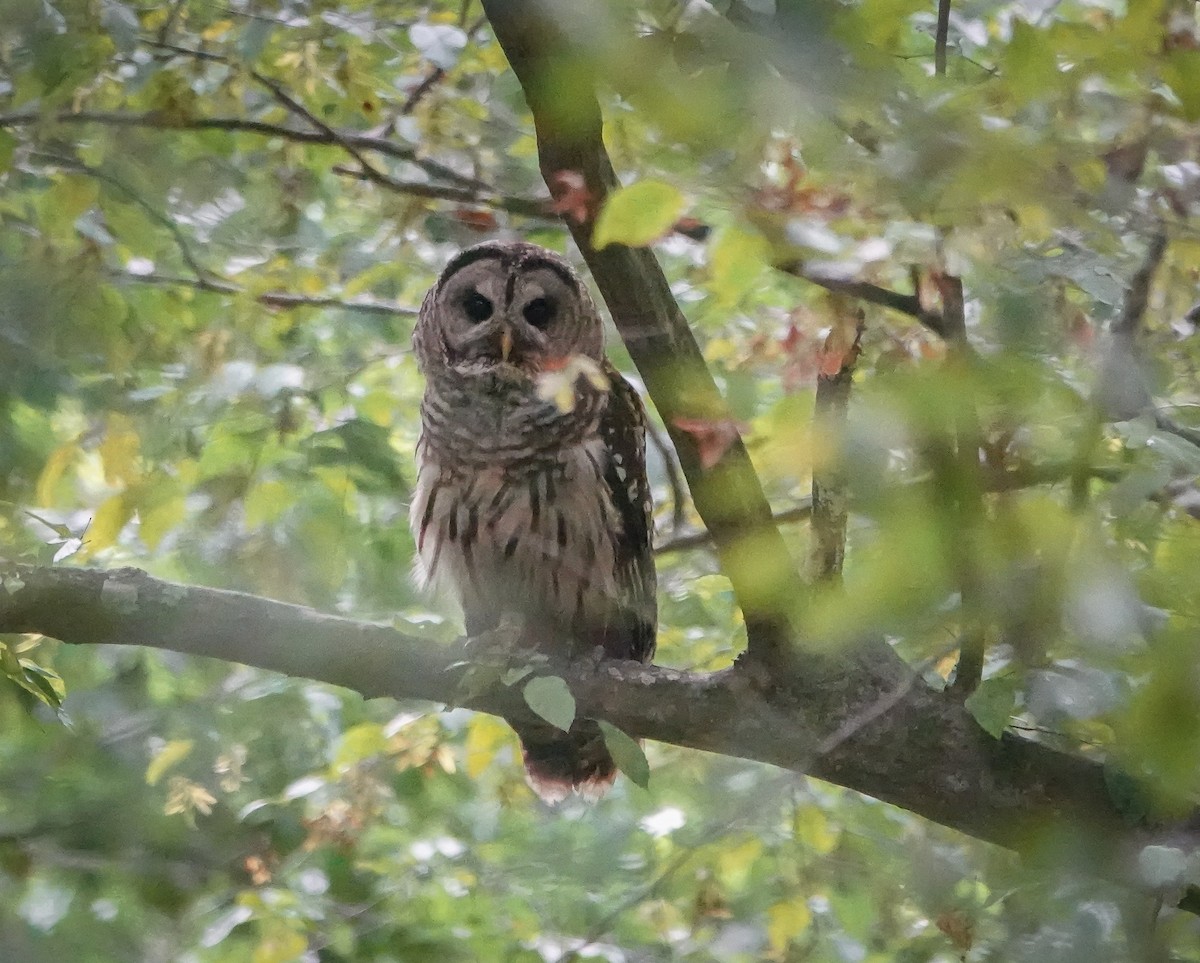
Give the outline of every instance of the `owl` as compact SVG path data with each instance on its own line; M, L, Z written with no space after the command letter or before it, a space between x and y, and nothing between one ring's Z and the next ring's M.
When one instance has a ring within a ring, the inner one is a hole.
M561 256L529 243L491 241L466 249L451 260L424 299L412 340L425 382L417 456L418 475L410 511L418 581L447 590L460 603L468 637L496 628L507 613L519 628L518 647L562 657L650 661L656 645L655 573L650 547L652 504L645 469L645 414L638 395L604 357L601 318L582 280ZM596 722L577 718L568 733L544 723L518 727L528 783L543 800L556 803L574 792L595 799L613 783L616 769ZM544 391L547 379L568 374L568 398Z

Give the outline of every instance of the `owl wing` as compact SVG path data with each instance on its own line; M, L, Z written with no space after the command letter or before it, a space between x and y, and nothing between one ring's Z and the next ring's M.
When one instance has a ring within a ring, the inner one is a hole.
M608 455L604 480L622 525L622 534L615 541L615 558L620 614L611 628L612 635L606 648L609 655L649 663L653 657L656 643L656 575L651 548L652 516L652 496L646 472L645 443L646 424L643 403L635 390L606 359L604 371L610 383L609 399L600 423L600 430Z

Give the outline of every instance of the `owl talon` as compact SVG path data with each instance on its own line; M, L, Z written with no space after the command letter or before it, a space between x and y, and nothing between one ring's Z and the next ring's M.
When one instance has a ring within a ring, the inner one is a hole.
M518 613L505 613L497 626L469 637L465 644L466 652L473 663L503 666L507 666L514 660L524 629L524 620Z

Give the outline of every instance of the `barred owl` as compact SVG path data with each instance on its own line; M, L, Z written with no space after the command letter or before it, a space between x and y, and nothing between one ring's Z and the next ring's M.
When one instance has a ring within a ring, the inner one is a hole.
M521 647L566 657L586 658L598 647L605 658L650 662L655 649L655 574L650 549L651 501L645 470L644 410L636 393L604 357L601 317L580 278L560 256L529 243L485 242L453 257L423 301L414 335L415 354L426 380L417 453L418 477L409 519L416 543L418 579L447 588L460 602L468 635L474 637L496 627L506 612L519 616ZM595 799L614 782L615 767L596 722L578 718L567 733L543 723L518 727L528 783L542 799L555 803L574 791ZM567 404L538 390L548 375L582 370L594 373L574 381Z

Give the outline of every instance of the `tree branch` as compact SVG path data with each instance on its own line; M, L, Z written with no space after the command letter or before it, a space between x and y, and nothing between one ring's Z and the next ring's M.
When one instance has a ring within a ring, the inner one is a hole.
M853 342L847 346L843 339L844 352L839 359L836 371L818 373L813 416L813 431L828 442L832 455L831 463L814 466L811 484L811 536L808 573L813 580L840 585L844 566L849 508L849 497L847 479L841 462L844 453L836 450L838 442L845 436L854 369L859 356L864 326L861 311L854 309L852 318L838 316L825 347L825 356L838 350L838 345L829 342L847 337L846 332L853 325ZM839 315L846 314L838 304L834 310Z
M1109 796L1102 766L1007 733L997 741L982 731L961 706L926 687L912 671L901 681L863 661L841 680L807 674L791 690L767 692L734 669L702 674L614 661L553 666L569 684L581 715L608 720L634 736L764 762L831 781L901 807L979 839L1020 850L1054 832L1079 843L1092 860L1088 870L1137 886L1136 856L1146 844L1200 847L1196 823L1135 829ZM513 719L529 718L519 688L497 686L468 700L459 691L465 653L462 643L441 646L381 624L360 622L237 592L182 586L128 568L110 571L0 564L0 632L39 633L73 644L110 644L149 647L226 660L351 688L369 697L409 698L456 704Z
M267 306L286 309L302 307L323 308L337 308L371 314L416 317L418 309L402 305L396 302L370 298L342 298L318 295L301 295L288 292L271 291L254 294L232 283L205 278L188 278L157 274L139 274L123 271L110 271L110 276L123 282L161 286L188 287L205 292L252 297L257 302Z
M130 127L164 131L191 130L217 130L255 134L267 137L276 137L290 141L343 148L347 144L358 150L369 150L409 163L424 170L432 177L458 185L479 197L487 196L491 191L490 186L430 159L419 157L414 149L383 138L352 131L334 130L332 135L320 130L305 130L246 118L228 117L181 117L155 113L132 114L119 112L84 110L44 114L37 111L20 111L0 115L0 128L20 127L42 123L89 124L117 127Z
M935 37L935 76L945 76L947 64L947 50L949 26L951 7L951 0L938 0L938 6Z
M831 292L855 298L890 309L914 318L935 334L945 338L948 333L948 321L942 314L923 308L917 294L907 295L867 282L843 278L811 271L800 261L789 261L775 264L775 269L813 283Z
M695 439L679 427L680 418L733 424L730 414L707 368L701 352L651 250L614 244L596 250L591 241L594 216L617 181L602 138L602 119L588 67L580 51L571 48L545 4L530 0L483 0L484 11L524 91L536 128L541 172L553 195L565 172L581 178L589 201L586 218L566 220L678 453L697 511L710 531L747 623L749 662L771 666L789 663L793 655L789 610L801 607L806 594L788 550L771 520L770 508L740 437L735 437L716 465L705 468Z

